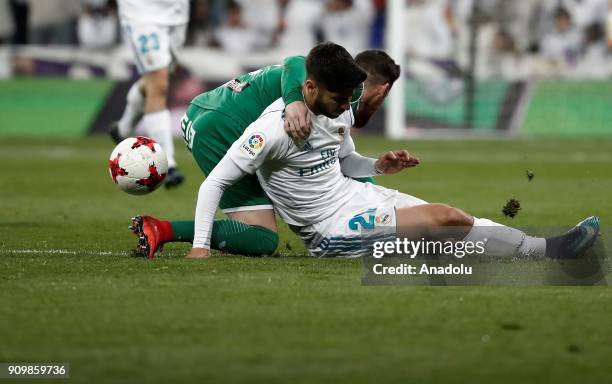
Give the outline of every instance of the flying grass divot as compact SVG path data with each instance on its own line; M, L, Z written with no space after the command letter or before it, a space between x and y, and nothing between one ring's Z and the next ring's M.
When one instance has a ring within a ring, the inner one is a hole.
M512 198L507 201L502 210L502 213L507 217L514 218L518 213L521 209L520 203L517 199Z

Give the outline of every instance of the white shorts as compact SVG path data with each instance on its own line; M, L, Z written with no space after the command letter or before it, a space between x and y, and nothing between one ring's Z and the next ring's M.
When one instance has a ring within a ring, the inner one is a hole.
M125 40L134 54L136 61L136 65L139 73L143 74L159 70L170 66L174 59L175 52L184 45L186 35L187 25L185 24L173 26L147 25L133 25L122 22L122 28Z
M312 256L319 257L358 257L370 254L371 245L376 241L394 241L396 234L396 208L400 208L426 204L424 200L390 189L369 183L361 183L356 181L354 187L357 191L351 201L330 217L318 223L304 227L290 226L304 242Z

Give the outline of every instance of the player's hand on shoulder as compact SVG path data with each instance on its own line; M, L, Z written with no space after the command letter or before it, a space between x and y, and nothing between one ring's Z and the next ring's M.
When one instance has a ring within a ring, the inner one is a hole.
M205 248L192 248L188 254L187 253L186 258L193 259L199 259L208 258L210 255L210 250Z
M285 115L284 128L287 134L293 139L305 139L309 136L311 128L309 111L304 102L302 101L296 101L289 104L285 107Z
M418 158L412 155L407 150L396 150L387 152L381 155L375 164L376 170L382 174L393 174L399 172L404 169L417 166L420 162Z

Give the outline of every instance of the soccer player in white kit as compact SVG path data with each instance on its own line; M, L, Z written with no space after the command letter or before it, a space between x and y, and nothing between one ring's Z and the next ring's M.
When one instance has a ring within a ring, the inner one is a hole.
M302 240L313 256L337 256L350 257L367 255L370 249L363 245L377 241L389 241L398 236L434 236L474 242L485 241L488 256L555 257L553 253L564 247L564 254L576 255L592 245L599 231L599 220L595 217L589 218L564 235L549 239L531 237L519 230L501 225L486 219L475 218L458 209L442 204L429 204L418 198L376 185L354 181L349 177L365 177L380 174L391 174L419 164L419 160L404 151L390 151L373 160L356 153L350 134L354 119L349 103L353 88L365 79L365 75L343 48L330 42L315 47L307 57L308 78L303 87L305 101L311 112L312 131L307 140L296 142L286 135L283 126L284 103L281 98L267 108L257 121L249 126L203 183L198 196L193 247L188 257L200 258L209 256L211 230L216 209L223 190L247 174L256 173L263 188L273 202L276 211L281 217Z
M125 110L120 120L112 126L109 132L115 141L118 142L132 135L136 125L141 118L146 135L156 140L162 147L167 155L169 168L165 183L168 188L180 185L184 178L177 166L171 129L172 125L170 113L167 107L167 93L169 85L169 69L174 59L174 52L184 44L189 16L189 0L118 0L119 16L125 41L133 52L137 68L141 78L129 89Z

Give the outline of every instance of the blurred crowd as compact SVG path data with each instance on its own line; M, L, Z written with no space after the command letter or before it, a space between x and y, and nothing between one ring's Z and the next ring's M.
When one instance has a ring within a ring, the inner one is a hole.
M434 69L457 74L465 73L467 68L473 68L479 78L519 79L534 75L591 78L606 78L610 75L609 50L609 26L612 22L612 0L221 0L191 0L191 14L186 46L201 47L216 47L229 53L242 54L278 49L288 53L305 53L318 41L330 40L343 45L353 54L365 49L384 47L385 38L402 38L411 71L422 74ZM0 0L0 44L76 45L91 49L111 49L121 43L116 0ZM402 36L385 36L385 8L388 1L403 1L405 6Z

